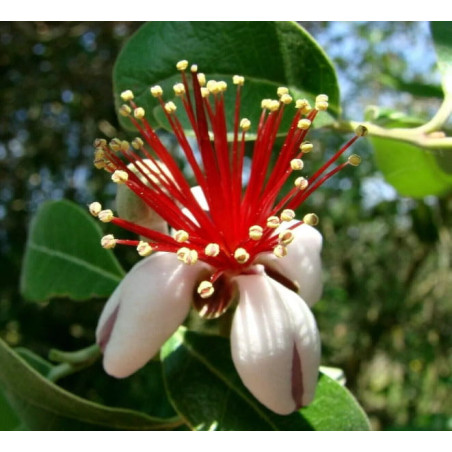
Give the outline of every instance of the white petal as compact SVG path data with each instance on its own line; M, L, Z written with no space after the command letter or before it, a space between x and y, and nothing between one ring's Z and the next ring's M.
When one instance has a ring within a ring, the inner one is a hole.
M196 280L203 268L203 264L187 265L179 262L174 254L166 253L159 253L140 262L129 272L109 299L100 318L96 333L97 342L104 350L104 367L107 373L120 378L128 376L140 368L157 353L163 344L184 320L189 310Z
M293 242L287 247L288 251L288 255L282 258L278 258L272 254L268 253L259 257L258 262L269 267L290 280L296 282L300 296L310 307L320 299L322 291L322 267L321 262L322 236L316 229L308 225L304 224L292 230L295 237ZM277 233L295 223L295 220L291 222L283 223L281 229L277 228Z
M201 187L202 186L195 186L190 189L192 194L197 202L201 208L203 210L207 212L209 211L209 207L204 193ZM198 221L196 220L191 211L187 208L183 208L182 213L192 220L195 224L199 225Z
M314 317L305 302L295 293L264 274L242 275L235 278L238 284L240 293L239 303L233 319L231 338L232 357L238 372L244 384L260 402L278 414L288 414L311 401L314 395L320 358L320 340Z

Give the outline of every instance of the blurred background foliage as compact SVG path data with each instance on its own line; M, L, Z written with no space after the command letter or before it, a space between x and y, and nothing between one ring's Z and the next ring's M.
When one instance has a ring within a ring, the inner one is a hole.
M305 210L314 210L321 218L320 229L324 236L324 297L314 308L323 341L323 364L344 368L347 384L363 406L376 429L452 429L451 365L452 325L452 197L413 199L400 197L383 179L375 165L370 144L362 140L353 150L363 156L363 164L356 169L342 172L312 196ZM83 303L65 300L37 306L22 299L18 290L22 258L30 220L41 202L51 199L69 199L83 206L96 199L108 205L114 197L114 188L104 173L92 169L92 141L96 136L121 137L112 98L112 67L120 48L141 23L4 23L0 24L0 260L0 336L13 346L25 346L45 357L51 347L72 351L90 345L94 339L94 330L104 299ZM350 119L361 120L370 104L395 109L426 120L435 112L441 101L440 80L427 24L391 22L379 23L310 22L302 24L324 48L336 65L341 89L344 115ZM311 133L311 138L318 150L307 158L307 174L345 141L344 135L322 130ZM136 261L136 253L119 248L116 252L127 269ZM92 398L100 397L114 405L124 406L125 400L113 400L99 381L99 394L91 394ZM76 392L81 376L76 375L63 384ZM67 230L68 241L78 231ZM81 380L97 375L89 370Z

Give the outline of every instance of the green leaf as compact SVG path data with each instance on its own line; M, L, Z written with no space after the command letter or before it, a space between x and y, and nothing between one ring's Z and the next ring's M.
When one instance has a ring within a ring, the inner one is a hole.
M181 327L163 347L162 352L164 375L170 399L175 408L194 430L202 430L369 430L369 424L365 414L351 394L339 384L325 375L321 375L316 392L316 398L310 406L288 416L280 416L270 411L259 403L242 384L231 359L229 341L223 338L190 332Z
M451 152L433 151L421 148L408 143L397 140L372 137L371 141L375 149L375 157L377 165L382 172L387 182L391 184L401 195L417 198L422 198L429 195L443 195L452 189L452 171L447 174L447 164L452 169Z
M101 230L87 212L76 205L67 201L51 201L41 206L31 224L24 260L21 278L21 289L23 296L32 301L45 301L53 297L69 297L75 300L83 300L95 297L105 297L110 295L121 279L124 273L112 252L101 247L100 242L102 235Z
M0 431L10 430L14 430L18 428L20 424L20 421L16 414L12 409L6 399L0 387Z
M32 365L43 371L50 368L50 364L30 352L21 351L22 357L7 346L4 342L0 339L0 385L9 402L21 419L30 430L144 430L167 429L176 427L181 423L174 419L164 419L152 417L136 411L118 408L112 408L97 404L74 395L52 383L39 373Z
M431 22L430 25L433 41L437 55L438 61L438 66L442 76L442 85L445 93L452 93L452 22Z
M230 85L230 95L226 97L226 117L229 121L228 130L232 130L233 111L235 96L231 78L236 74L246 76L241 105L241 114L251 119L252 127L257 127L260 112L260 103L263 98L275 98L278 86L287 86L294 98L305 97L312 101L317 94L324 93L329 96L330 112L334 115L340 114L339 89L334 68L324 51L305 30L293 22L152 22L143 25L124 47L116 62L113 75L115 100L118 107L122 102L119 96L122 91L130 89L134 92L136 104L145 109L148 121L155 127L169 128L158 102L149 92L149 87L157 84L163 87L165 101L174 100L173 85L181 80L175 66L178 61L185 59L198 65L199 71L206 74L207 79L224 80ZM328 114L321 114L316 122L317 127L331 119ZM120 121L125 128L135 130L129 119L119 116ZM189 131L191 127L184 114L179 116L184 128ZM288 125L291 115L285 115L286 120L283 124ZM179 112L183 108L179 102Z

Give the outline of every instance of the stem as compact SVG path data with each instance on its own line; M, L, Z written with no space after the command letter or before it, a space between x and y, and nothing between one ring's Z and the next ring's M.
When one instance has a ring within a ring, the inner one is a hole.
M431 120L421 126L413 128L397 128L387 129L369 122L345 121L339 121L332 125L333 129L342 132L351 132L355 130L358 125L364 125L368 130L369 135L377 137L393 139L404 141L420 147L431 149L452 149L452 137L442 136L438 136L435 132L441 133L441 129L444 125L452 113L452 94L446 94L442 104Z

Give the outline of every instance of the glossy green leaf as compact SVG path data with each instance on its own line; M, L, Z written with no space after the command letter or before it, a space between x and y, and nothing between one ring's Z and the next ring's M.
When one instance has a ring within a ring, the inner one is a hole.
M51 365L30 352L21 351L22 357L0 340L0 387L4 392L9 402L21 419L30 430L143 430L170 429L178 426L180 422L174 419L163 419L152 417L140 412L126 409L112 408L97 404L74 395L47 380L34 366L41 371L49 369Z
M430 26L434 44L438 60L438 66L442 76L442 85L445 93L452 93L452 22L431 22Z
M14 430L18 428L20 424L20 421L16 414L7 401L0 387L0 431L10 430Z
M31 224L25 255L21 278L21 290L25 298L34 301L44 301L54 297L69 297L75 300L84 300L93 297L105 297L110 295L123 276L123 272L112 251L103 249L100 244L102 233L100 228L85 210L67 201L47 202L41 206Z
M175 408L193 429L200 430L369 430L369 424L365 414L351 394L342 386L325 375L321 375L316 392L316 398L310 406L288 416L280 416L270 411L259 403L242 384L231 359L229 341L220 337L190 332L181 327L164 346L162 352L164 375L169 395Z
M229 122L228 130L232 130L233 111L235 99L235 90L231 88L233 75L238 74L245 76L241 108L242 116L248 117L252 124L251 133L257 125L260 112L260 103L263 98L275 98L278 86L287 86L295 98L305 97L312 101L317 94L324 93L329 96L330 111L334 116L340 112L339 91L334 67L322 49L308 33L294 22L152 22L143 25L124 47L116 62L113 76L115 101L118 107L122 102L118 94L129 88L134 92L136 103L145 109L147 118L154 127L169 127L157 100L150 95L149 87L157 84L163 87L165 101L174 100L173 85L181 80L175 66L178 61L185 59L198 65L199 71L206 74L207 79L224 80L230 85L229 93L226 97L226 116ZM329 121L329 114L321 114L314 124L319 125ZM124 127L135 130L128 119L120 116L120 121ZM185 129L190 131L190 125L183 115L178 115ZM285 126L287 126L291 115L286 115ZM177 98L176 103L183 109ZM283 123L281 130L286 130Z

